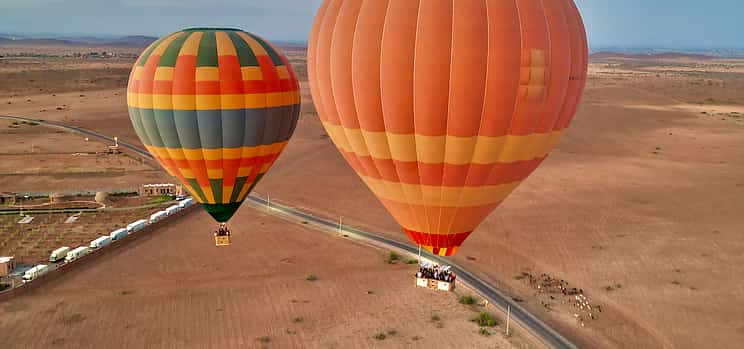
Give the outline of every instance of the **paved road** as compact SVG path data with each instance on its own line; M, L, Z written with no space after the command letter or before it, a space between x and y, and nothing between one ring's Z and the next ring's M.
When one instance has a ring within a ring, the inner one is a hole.
M459 280L475 290L504 312L510 308L512 318L549 346L555 348L576 349L578 347L542 321L522 307L515 301L491 285L450 260L422 251L422 255L429 260L442 264L451 265L458 276ZM347 234L356 238L389 248L414 254L418 254L418 247L344 225L339 228L339 223L314 216L296 209L273 202L270 203L266 200L253 194L248 197L248 201L255 207L270 207L270 211L292 219L301 223L304 222L311 223L328 231ZM114 139L97 132L77 127L64 125L59 123L20 117L6 116L0 116L0 119L6 119L18 121L35 122L49 126L73 131L101 139L112 143ZM134 145L125 142L119 141L120 146L149 159L154 159L146 150Z

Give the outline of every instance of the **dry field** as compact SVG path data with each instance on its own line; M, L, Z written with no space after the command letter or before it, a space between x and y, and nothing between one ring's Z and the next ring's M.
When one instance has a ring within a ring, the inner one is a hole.
M488 329L490 336L481 335L477 325L469 321L481 308L458 304L456 295L413 288L412 274L417 267L401 263L391 265L384 262L385 254L381 251L352 243L244 208L233 222L233 247L222 249L215 248L210 232L216 224L204 213L192 214L188 220L170 223L159 231L99 259L93 264L67 274L53 284L0 305L0 348L88 347L92 343L106 348L183 347L228 348L366 348L379 347L524 348L528 343L518 335L507 340L496 332L503 331L503 325ZM316 275L316 281L308 281L308 275Z
M74 134L32 123L0 120L0 191L13 192L44 192L90 190L119 190L137 188L142 184L169 180L156 165L125 154L112 155L98 154L106 151L108 145L93 139L86 141L82 135Z
M19 263L31 264L47 261L51 252L57 248L64 246L73 248L83 245L88 246L91 241L137 220L145 218L163 208L151 208L126 211L110 211L91 213L28 214L34 218L29 224L19 224L22 218L18 215L0 215L0 256L15 256ZM69 224L64 224L70 216L79 216L76 221Z
M583 347L620 348L732 348L744 341L744 245L741 234L744 199L744 136L744 94L744 61L677 58L666 60L604 57L592 63L585 98L571 130L551 157L480 227L454 259L502 288ZM344 216L344 222L405 239L392 219L338 155L315 116L306 81L302 81L304 107L296 135L272 171L257 188L256 192L327 217ZM98 68L86 70L97 87L13 96L27 84L21 76L0 93L0 104L4 113L64 121L136 141L127 116L124 98L126 74ZM528 270L534 274L547 273L584 290L594 304L601 304L604 312L581 328L569 306L540 295L517 275ZM48 84L65 82L65 68L50 70ZM301 49L288 54L300 72L304 71ZM319 268L330 267L326 258L315 259L310 253L302 257ZM336 250L325 246L326 255L340 256L352 245L342 244ZM242 339L265 335L260 326L241 326L251 333ZM164 263L171 256L157 249L150 263ZM278 241L272 248L284 248L297 242L291 239ZM62 113L45 111L63 103L71 108ZM305 292L299 283L287 285L286 292ZM236 219L242 227L250 211L243 209ZM261 270L277 268L278 262L260 262ZM210 249L194 251L193 259L212 253ZM324 343L321 336L303 338L310 343ZM96 276L87 271L71 277L85 279ZM214 283L216 295L229 286ZM101 299L89 302L108 302L106 292L101 291ZM226 276L223 283L244 285ZM162 295L167 289L142 291ZM386 303L386 307L400 307L400 303ZM364 261L354 259L351 265L361 265ZM97 75L108 77L99 81Z

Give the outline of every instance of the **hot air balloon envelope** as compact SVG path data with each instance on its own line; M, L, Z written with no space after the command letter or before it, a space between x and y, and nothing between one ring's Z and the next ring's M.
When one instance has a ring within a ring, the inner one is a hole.
M326 131L343 156L399 223L413 241L439 255L452 255L471 233L545 158L558 142L575 113L586 80L587 60L586 36L580 15L573 0L325 0L317 13L309 44L308 68L313 98Z
M251 190L266 173L281 153L295 129L299 114L300 101L299 86L293 69L282 53L267 41L253 34L234 29L206 28L193 28L174 33L158 40L145 50L135 65L130 76L127 94L130 118L139 138L148 150L169 173L179 179L197 201L220 223L230 219Z

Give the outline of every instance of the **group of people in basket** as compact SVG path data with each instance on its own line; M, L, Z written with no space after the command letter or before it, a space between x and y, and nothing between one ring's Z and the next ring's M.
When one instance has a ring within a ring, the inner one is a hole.
M456 274L452 272L450 266L440 266L426 262L420 264L420 268L416 275L417 278L433 279L439 281L451 283L455 282L456 278Z

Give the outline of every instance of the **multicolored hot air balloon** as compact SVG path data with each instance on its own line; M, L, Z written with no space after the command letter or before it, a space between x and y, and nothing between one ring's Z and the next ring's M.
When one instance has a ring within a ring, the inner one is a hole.
M138 136L148 150L170 174L178 178L199 203L220 223L228 222L251 190L266 173L281 153L294 131L299 117L300 103L299 85L291 65L280 51L265 40L253 34L234 29L195 28L174 33L160 39L147 48L136 63L130 76L127 94L130 117Z
M451 256L477 226L528 176L536 169L558 142L574 115L585 84L588 58L586 36L580 14L572 0L325 0L316 17L309 44L308 68L313 98L326 131L343 156L399 223L414 242L440 256Z

